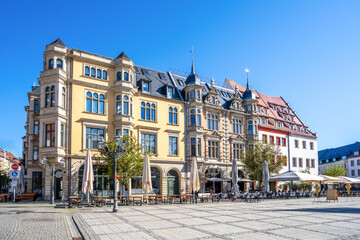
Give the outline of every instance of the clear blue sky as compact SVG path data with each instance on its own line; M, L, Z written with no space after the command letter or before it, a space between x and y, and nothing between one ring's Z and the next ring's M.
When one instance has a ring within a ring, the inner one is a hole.
M17 156L21 156L22 140L26 118L24 108L27 103L27 93L40 74L45 46L60 36L68 47L79 49L110 57L115 57L123 50L136 64L164 71L170 66L189 71L191 62L190 49L194 45L196 70L199 75L212 76L218 81L229 78L245 85L244 67L249 66L251 87L265 94L284 97L304 122L312 131L317 132L319 149L344 145L360 140L359 108L360 70L360 1L315 1L311 0L297 1L249 1L209 1L86 1L82 2L78 1L3 1L0 19L1 34L0 43L2 47L0 60L2 91L0 105L2 116L0 120L1 131L0 140L0 147L12 152Z

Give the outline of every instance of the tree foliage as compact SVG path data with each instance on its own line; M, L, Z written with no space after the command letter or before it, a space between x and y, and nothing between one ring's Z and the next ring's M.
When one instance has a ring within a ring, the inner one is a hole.
M334 166L328 169L324 172L322 173L325 175L334 177L341 176L345 176L346 172L341 166Z
M0 170L0 194L1 192L1 191L9 189L8 188L10 180L6 173L5 172L5 171Z
M124 191L126 186L131 178L139 176L142 174L143 164L144 160L144 156L141 152L141 147L135 138L124 134L123 138L127 141L127 145L125 154L117 159L116 172L117 177L119 182L122 186ZM113 177L114 173L114 159L115 155L113 154L115 147L115 141L113 140L106 143L105 148L109 148L109 152L101 152L101 160L99 157L98 162L99 164L104 166L108 170L108 174Z
M244 169L249 178L253 180L257 180L261 186L262 181L263 169L263 162L266 161L268 162L269 174L278 174L284 165L286 161L286 156L282 156L279 148L273 145L268 144L264 144L261 142L256 142L253 146L249 146L249 148L246 152L245 156L241 160L244 164Z

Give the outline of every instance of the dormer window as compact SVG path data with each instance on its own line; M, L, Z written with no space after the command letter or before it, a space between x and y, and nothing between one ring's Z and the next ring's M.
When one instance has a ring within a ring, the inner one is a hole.
M184 84L183 80L177 79L179 80L177 80L180 86L183 86Z
M265 107L264 109L264 113L267 115L268 115L268 111Z
M54 61L55 60L51 59L49 60L49 64L48 68L49 70L53 69L54 65Z
M200 91L198 89L196 92L196 98L199 99L200 99Z
M62 70L63 66L63 61L61 59L57 59L56 64L57 62L57 68L61 68Z
M128 72L124 72L124 81L129 81L129 76Z
M148 70L144 69L142 69L144 75L150 76L148 75L150 75Z
M282 127L282 123L278 121L275 122L276 127L281 128Z
M211 103L214 104L215 104L215 98L213 97L211 97Z
M196 98L195 97L195 91L191 91L190 94L190 99Z
M138 67L134 67L136 73L139 73L139 71Z
M117 81L121 81L122 77L122 74L120 70L118 73L117 71L117 79L116 77Z
M167 87L167 96L168 98L172 98L174 93L174 88L170 87Z
M142 86L142 91L145 92L149 93L150 91L150 83L145 81L143 81Z
M161 79L166 79L165 74L163 73L159 73L160 80Z

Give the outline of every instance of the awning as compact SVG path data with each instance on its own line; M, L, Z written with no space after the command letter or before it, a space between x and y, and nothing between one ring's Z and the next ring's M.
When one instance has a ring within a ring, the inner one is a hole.
M228 180L221 178L209 178L211 179L207 179L207 181L218 182L224 182L228 181Z
M315 182L326 181L324 178L319 176L305 173L300 172L288 171L286 172L270 178L270 181L302 181Z

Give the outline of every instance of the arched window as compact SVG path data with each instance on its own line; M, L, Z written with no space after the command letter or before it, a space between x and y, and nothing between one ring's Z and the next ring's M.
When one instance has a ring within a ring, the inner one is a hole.
M57 65L57 68L61 68L62 70L63 66L63 61L61 59L57 59L56 61Z
M195 93L196 92L192 91L190 93L190 97L192 100L195 96Z
M55 105L55 86L51 86L51 88L49 87L46 88L45 95L45 105L46 109L48 107L54 107Z
M215 97L211 97L211 103L214 104L215 104Z
M175 107L169 107L169 123L172 124L177 124L177 108Z
M252 121L248 121L248 134L250 135L254 134L253 127L253 122Z
M239 103L237 101L236 105L236 109L239 109Z
M91 92L87 92L86 97L86 111L89 112L104 114L105 110L104 109L105 99L105 95L103 94L94 93L92 94Z
M49 59L49 64L48 69L50 69L48 70L53 69L54 65L54 60L53 59Z
M88 112L92 112L92 93L88 92L87 91L86 104L86 111Z
M196 116L195 111L193 108L190 112L190 120L191 126L196 126Z
M196 92L196 98L199 99L200 99L200 91L198 89Z
M141 119L151 121L155 121L156 105L153 103L145 102L141 102Z
M122 104L121 97L119 94L116 98L116 114L119 115L121 114L121 110L122 106L121 108Z
M102 71L103 79L106 80L107 80L107 71L105 70Z
M85 66L85 76L89 76L90 74L90 70L89 66Z
M101 69L97 69L97 78L100 79L101 79Z
M116 80L119 81L121 81L122 77L121 78L122 74L120 70L118 73L117 71L117 76Z
M124 81L128 81L128 74L129 76L128 72L124 72Z
M129 98L126 94L123 98L124 102L123 100L123 114L125 115L129 115Z
M96 72L95 69L96 68L91 68L91 77L95 77Z

